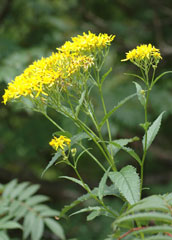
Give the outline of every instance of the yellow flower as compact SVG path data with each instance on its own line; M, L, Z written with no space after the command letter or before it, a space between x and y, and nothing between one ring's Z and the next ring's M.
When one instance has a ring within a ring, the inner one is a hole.
M65 149L63 148L67 145L69 146L71 142L71 141L70 139L66 137L61 135L59 138L58 138L54 136L54 137L49 143L50 147L51 146L57 151L59 147L63 150Z
M68 41L60 48L59 49L60 51L75 52L80 52L78 53L85 52L92 53L98 50L101 50L106 47L109 46L115 37L115 35L112 35L108 36L107 34L103 34L101 33L97 36L89 31L88 34L84 33L82 34L84 35L78 35L77 37L73 37L71 42L69 41Z
M24 73L16 77L12 82L8 84L8 88L4 91L3 100L4 104L11 99L16 99L22 96L29 96L33 98L37 98L41 94L48 96L46 89L50 89L52 87L57 87L61 90L65 89L69 86L72 86L73 75L81 71L82 68L85 71L87 71L89 67L94 64L93 57L89 56L80 56L75 54L71 54L67 52L57 52L59 53L54 53L49 57L36 61L31 65L25 69Z
M149 65L157 65L160 59L162 59L160 52L161 51L150 44L147 45L145 44L142 45L138 46L134 49L126 53L126 59L120 60L123 61L127 61L129 60L140 67L144 68Z

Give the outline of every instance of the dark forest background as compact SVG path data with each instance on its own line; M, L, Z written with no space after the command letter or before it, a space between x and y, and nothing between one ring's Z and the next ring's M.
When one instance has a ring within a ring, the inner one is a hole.
M9 81L21 73L30 64L35 60L48 56L72 36L86 32L115 34L116 37L112 44L110 52L105 64L107 68L111 66L113 70L104 85L104 91L107 107L111 107L121 99L135 92L132 76L128 77L123 73L138 71L130 62L122 63L121 59L125 58L125 52L142 43L151 43L161 50L163 61L159 64L158 73L172 69L172 0L146 0L142 1L134 0L8 0L0 0L0 91L1 97ZM59 180L57 176L66 175L75 176L69 167L62 165L54 166L41 178L41 173L51 159L53 151L48 144L56 128L41 115L25 108L22 104L14 104L0 105L0 183L6 183L15 178L21 181L28 180L32 182L41 184L41 192L50 196L52 200L51 205L59 210L65 204L69 203L83 193L81 189L64 180ZM149 108L149 120L153 121L162 111L166 111L160 131L150 150L146 160L145 173L145 186L149 186L150 190L145 191L145 196L154 193L172 192L172 75L169 75L160 80L152 92ZM143 131L139 125L143 120L143 111L137 100L134 99L128 103L112 117L110 122L113 135L113 139L137 136L142 137ZM102 217L92 223L86 223L84 215L74 217L70 221L63 220L62 224L68 237L75 237L80 240L104 239L108 232L110 223ZM86 182L92 187L97 186L102 173L92 161L85 155L80 163L80 170ZM51 116L60 123L63 127L72 132L69 121L61 116L56 116L52 111ZM127 163L134 163L126 154L121 152L118 156L118 166L121 167ZM97 114L101 113L98 100L95 96L94 102ZM137 141L133 146L141 155L141 144ZM93 148L93 152L99 156L99 152ZM119 203L114 202L114 207ZM105 128L103 134L107 134Z

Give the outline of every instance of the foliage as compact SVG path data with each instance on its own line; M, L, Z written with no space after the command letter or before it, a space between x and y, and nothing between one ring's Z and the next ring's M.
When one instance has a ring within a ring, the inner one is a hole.
M110 238L119 240L134 234L138 239L148 239L158 233L158 237L171 236L172 231L171 226L172 219L171 214L170 195L160 197L157 195L146 198L142 198L144 174L144 166L148 150L159 130L161 123L163 113L151 124L148 120L148 107L149 99L152 89L157 82L166 74L172 73L172 71L165 72L157 76L155 74L160 60L162 60L160 50L151 45L141 45L126 54L126 59L121 61L130 61L140 69L142 75L130 74L144 82L144 89L136 82L136 93L128 97L123 100L108 113L103 94L103 86L105 79L111 70L102 75L101 73L104 62L109 50L109 46L114 37L104 34L94 35L89 30L88 34L84 33L73 38L71 42L67 42L49 57L35 62L26 69L23 74L17 77L9 84L3 96L3 100L4 104L12 100L19 101L24 98L31 102L34 110L43 114L50 122L54 124L59 131L54 133L52 140L48 143L55 149L56 153L45 169L44 173L55 163L59 164L63 163L71 167L74 171L77 177L65 176L60 176L77 184L88 192L61 211L61 217L74 207L80 203L91 198L96 202L96 205L85 207L77 211L73 212L70 216L86 212L90 212L86 219L90 221L101 215L115 220L113 224L113 233ZM143 152L141 157L136 153L134 149L126 147L129 143L140 140L137 136L130 139L121 139L113 140L110 126L109 117L134 96L137 96L140 103L144 111L144 123L140 124L144 132L142 143ZM98 187L92 190L89 185L85 183L78 169L78 163L85 152L91 157L104 173ZM47 108L51 108L68 118L76 125L81 133L73 135L65 130L48 115ZM123 150L131 156L139 164L140 176L132 165L127 165L118 171L116 156L119 150ZM101 102L103 111L103 115L101 120L96 116L91 98L92 88L97 89ZM125 203L120 211L106 204L103 197L111 195L121 199ZM85 138L93 141L101 153L104 159L103 163L81 142ZM53 231L55 223L50 219L45 218L45 223ZM101 132L104 125L106 126L108 135L108 140L104 139ZM90 128L84 120L84 116L89 118L94 126L94 129ZM36 226L41 229L41 234L38 232L35 239L39 239L42 234L42 219ZM107 185L108 178L112 181L111 186ZM153 219L155 226L148 226ZM28 191L30 196L30 188L35 192L35 187L30 187ZM76 149L78 144L80 152ZM19 200L24 199L19 196ZM167 212L161 211L163 208ZM22 211L22 216L26 213ZM31 236L34 237L33 230ZM26 233L23 237L28 237ZM38 213L43 217L42 213Z
M64 231L60 224L53 218L58 216L59 212L50 208L44 202L50 199L47 196L35 194L39 188L39 185L32 185L28 182L17 183L17 180L14 180L5 185L1 185L1 190L0 203L1 207L0 212L0 236L2 240L7 240L11 238L8 234L8 230L18 228L22 230L23 234L22 239L28 239L37 240L42 239L44 233L45 227L48 227L51 232L55 235L59 237L59 239L65 239Z

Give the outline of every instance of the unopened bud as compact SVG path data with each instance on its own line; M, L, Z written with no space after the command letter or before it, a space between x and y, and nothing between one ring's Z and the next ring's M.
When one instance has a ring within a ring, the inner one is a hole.
M75 157L77 150L76 148L72 148L71 151L72 157Z

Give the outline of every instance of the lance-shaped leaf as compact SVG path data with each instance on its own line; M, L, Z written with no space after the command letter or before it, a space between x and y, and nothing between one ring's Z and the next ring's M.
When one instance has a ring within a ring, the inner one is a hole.
M135 94L133 94L127 97L121 101L111 110L106 114L101 122L100 121L99 127L101 128L109 117L117 110L122 106L128 101L137 95Z
M144 135L142 143L144 151L145 150L147 150L148 150L148 149L152 143L158 132L160 128L162 117L164 113L163 111L159 116L153 123L149 128L147 132L147 138L146 149L145 148L145 135Z
M123 168L122 168L120 172L111 172L110 171L109 176L111 180L115 185L115 186L119 191L121 194L131 205L134 204L140 200L140 179L137 173L136 174L136 169L132 166L129 165Z
M78 116L80 110L82 105L85 98L86 90L82 92L81 97L79 100L79 104L76 106L75 111L76 116Z

